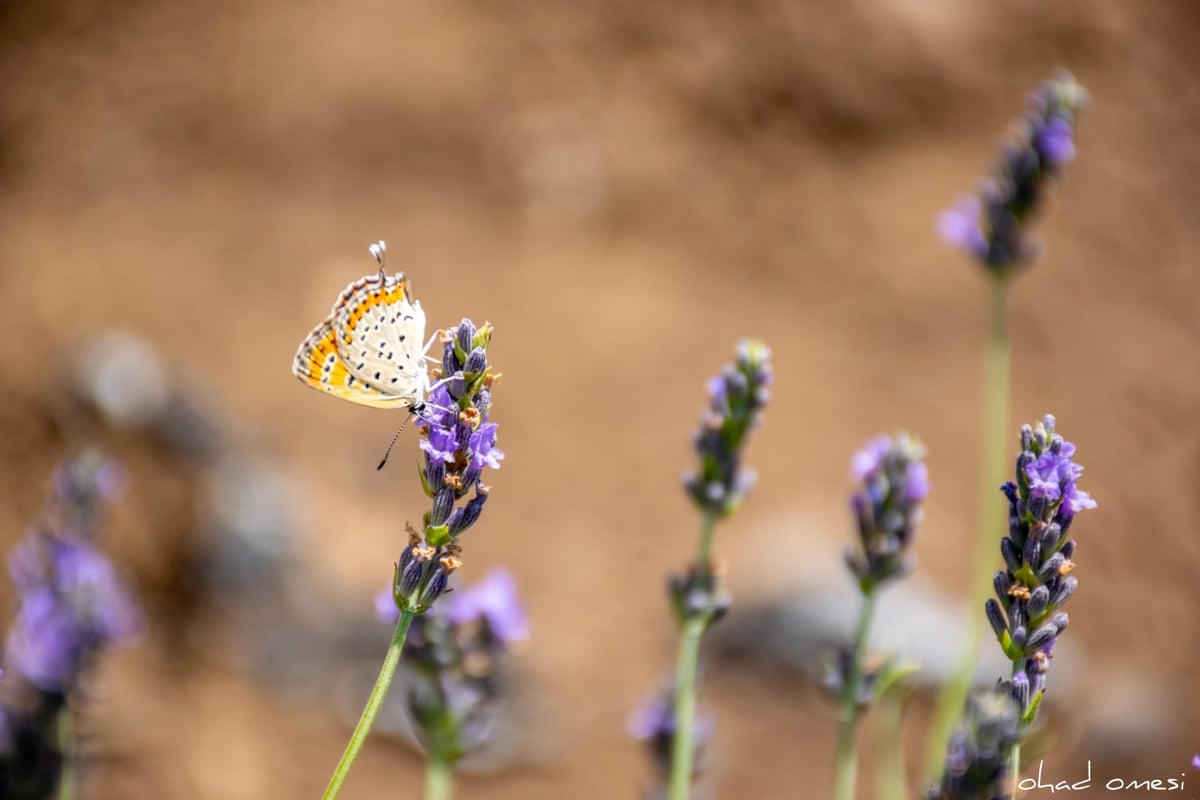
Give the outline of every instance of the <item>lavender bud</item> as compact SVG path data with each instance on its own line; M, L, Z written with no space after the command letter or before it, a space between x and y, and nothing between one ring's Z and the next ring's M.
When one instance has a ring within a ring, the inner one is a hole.
M450 536L456 537L477 522L482 513L483 507L489 496L489 489L479 484L476 488L475 496L461 509L462 513L450 522Z
M1077 587L1078 582L1076 578L1072 576L1068 576L1062 579L1052 594L1049 605L1056 609L1061 608L1070 598L1074 593Z
M432 527L440 526L444 524L452 511L454 507L455 493L452 488L444 488L438 492L434 500L429 520L427 524Z
M456 350L464 355L470 353L473 349L473 343L477 330L472 322L468 319L464 319L459 325L456 330L455 339Z
M410 598L419 587L424 577L424 572L427 559L417 558L412 558L407 565L400 570L398 583L396 587L396 594L402 598ZM416 550L415 545L408 550Z
M1051 623L1040 627L1028 638L1024 646L1025 655L1030 655L1050 642L1057 636L1058 632L1057 627Z
M1011 680L1011 692L1019 707L1023 712L1028 708L1030 701L1030 686L1028 678L1023 672L1018 672Z
M1008 538L1003 538L1000 543L1001 554L1009 571L1015 573L1020 571L1022 564L1021 558L1017 551L1016 547L1012 540Z
M1031 593L1030 597L1026 603L1026 613L1032 618L1037 618L1045 611L1048 606L1050 598L1050 590L1045 586L1037 586Z
M476 346L470 353L463 367L463 372L471 379L483 373L487 367L487 358L486 351L482 348Z
M1065 631L1069 624L1069 616L1064 612L1057 612L1051 619L1050 624L1053 624L1056 628L1057 634L1061 634Z
M1003 635L1008 632L1007 621L1003 612L995 599L989 599L985 605L985 611L987 618L993 629L998 639L1002 639Z
M1002 571L997 571L994 576L993 585L995 593L1001 604L1006 610L1011 603L1011 600L1008 593L1013 583L1012 579L1007 572Z

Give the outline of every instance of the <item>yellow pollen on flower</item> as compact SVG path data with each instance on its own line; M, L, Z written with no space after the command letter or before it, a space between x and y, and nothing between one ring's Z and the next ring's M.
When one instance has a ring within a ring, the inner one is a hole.
M503 376L503 373L493 373L489 370L485 375L483 382L484 388L489 388Z
M431 560L436 555L436 549L429 546L414 545L412 549L413 554L416 559L423 562Z
M1075 569L1076 565L1072 560L1068 559L1057 569L1058 575L1063 576L1067 575Z
M448 329L439 329L437 333L439 343L444 345L452 342L454 338Z
M1022 600L1027 600L1030 598L1031 594L1030 590L1022 584L1017 584L1009 588L1007 594L1010 596Z
M448 574L453 572L462 566L462 563L460 559L452 555L447 555L440 559L439 558L439 563L445 572Z
M478 409L473 407L470 407L459 412L459 420L470 427L473 428L477 427L480 415Z
M455 490L460 490L462 487L462 483L461 476L449 474L447 474L443 481L444 485Z

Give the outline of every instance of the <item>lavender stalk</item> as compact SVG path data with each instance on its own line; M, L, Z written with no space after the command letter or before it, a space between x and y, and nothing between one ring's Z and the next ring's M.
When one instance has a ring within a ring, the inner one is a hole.
M43 514L10 555L10 570L18 595L18 613L5 642L3 677L0 681L0 797L16 800L41 800L48 797L72 798L75 792L74 725L70 701L81 689L81 680L102 650L131 641L141 626L140 613L109 561L95 545L103 506L116 495L120 481L116 466L94 451L86 451L65 460L55 474L53 492Z
M496 713L505 688L505 663L514 643L528 636L528 618L517 596L514 578L503 570L492 570L482 581L450 595L446 601L415 620L401 661L409 675L408 709L414 732L426 753L425 799L444 800L452 795L454 766L461 757L488 744L495 729ZM377 608L384 621L394 621L400 613L385 595Z
M910 551L922 514L921 505L929 490L927 471L923 461L924 449L918 441L901 433L893 439L885 436L874 439L853 457L851 474L863 487L851 499L859 534L859 547L846 549L846 565L857 582L863 600L850 652L841 654L827 683L838 693L841 717L835 759L835 800L850 800L854 797L857 765L856 732L861 715L879 688L879 673L866 678L863 668L864 654L879 587L902 576L911 569Z
M939 233L944 240L967 253L986 270L988 315L984 359L979 519L975 563L968 589L969 607L977 607L986 596L991 569L991 544L1000 534L1001 509L993 492L1005 473L1010 387L1010 347L1007 326L1007 290L1011 276L1040 256L1041 245L1029 230L1056 181L1075 154L1074 129L1076 116L1087 102L1086 91L1066 72L1044 83L1031 97L1025 116L1019 120L1014 136L1003 147L992 176L984 181L977 196L966 196L938 218ZM983 633L982 622L972 617L958 668L939 696L928 742L926 765L928 775L937 775L952 728L964 706Z
M478 329L466 318L443 337L441 379L429 395L417 421L422 433L420 445L425 461L419 472L422 489L431 501L431 509L424 514L422 531L409 529L410 539L395 567L391 594L398 613L396 628L375 685L355 729L325 791L324 800L337 797L367 737L393 679L410 626L446 591L451 574L461 566L459 536L479 519L490 491L481 479L485 468L498 468L505 454L496 447L496 424L490 421L491 389L496 377L487 359L492 329L488 324Z
M671 800L689 799L695 746L696 674L700 643L705 630L727 612L731 604L712 563L712 542L717 521L735 513L754 481L753 473L742 466L742 455L751 431L760 423L772 378L769 349L761 342L746 340L738 345L736 361L708 383L709 402L694 442L700 469L685 476L684 487L701 513L702 521L695 562L684 575L671 578L670 589L672 604L681 629L678 661L676 670L675 723L669 793Z
M1003 683L1019 706L1020 732L1032 725L1043 696L1055 641L1068 625L1068 615L1060 610L1074 593L1078 580L1068 574L1074 569L1075 541L1066 538L1078 511L1097 507L1096 502L1076 485L1083 468L1071 460L1076 448L1055 432L1055 418L1048 414L1040 424L1021 428L1022 452L1017 460L1015 481L1001 487L1009 505L1009 534L1000 541L1006 569L995 573L993 584L997 595L985 604L986 615L1004 652L1012 662L1011 678ZM1020 738L1012 746L1011 764L1014 796L1020 773Z

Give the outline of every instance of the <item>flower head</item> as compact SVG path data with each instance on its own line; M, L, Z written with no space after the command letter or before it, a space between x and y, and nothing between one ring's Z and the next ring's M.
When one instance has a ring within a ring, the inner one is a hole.
M851 505L856 518L859 535L859 549L848 548L845 556L847 565L865 591L905 573L910 567L908 552L922 515L921 506L929 490L928 472L923 460L925 452L919 441L903 433L895 437L881 436L868 442L851 460L851 475L863 485L852 497Z
M647 798L662 798L670 776L672 765L672 751L676 732L675 691L673 684L668 684L662 691L649 698L631 712L628 722L628 731L633 738L644 744L654 770L654 783L646 792ZM705 770L705 755L715 735L715 722L710 715L702 713L694 720L693 735L693 785Z
M1035 259L1041 248L1028 231L1029 222L1039 211L1052 183L1060 177L1063 166L1075 158L1074 129L1076 116L1086 103L1088 95L1070 74L1062 73L1042 85L1031 97L1025 114L1011 139L1002 149L992 176L985 181L978 197L966 197L938 217L938 232L942 239L952 246L964 251L993 272L1004 274Z
M1009 534L1002 539L1000 548L1007 568L994 575L996 598L988 600L985 611L1004 652L1018 666L1007 686L1020 705L1024 724L1031 723L1045 687L1055 641L1068 625L1068 615L1060 610L1076 590L1077 579L1071 574L1076 543L1066 537L1075 516L1082 510L1096 508L1096 502L1076 485L1083 468L1072 460L1076 448L1055 432L1055 417L1048 415L1039 424L1023 426L1020 437L1022 452L1017 458L1015 480L1000 487L1009 501Z
M58 720L69 695L77 689L82 674L105 648L129 642L140 629L140 614L130 594L119 580L110 561L99 550L96 543L103 503L115 493L119 474L111 462L91 450L65 460L55 475L51 497L37 523L10 554L9 567L17 592L17 614L5 640L3 682L0 694L0 797L52 797L63 761Z
M421 530L410 529L409 543L402 552L394 574L392 600L394 607L423 613L447 589L450 575L461 564L458 537L479 520L491 489L482 480L486 469L498 469L505 455L497 446L497 423L491 422L492 388L498 376L489 364L487 352L493 330L489 324L479 328L465 318L458 326L444 332L439 380L417 412L422 437L419 443L424 458L419 474L424 492L432 500L430 510L424 513ZM379 615L393 616L380 606Z
M402 660L413 676L409 692L409 708L415 731L426 748L451 762L486 743L493 728L496 708L503 691L503 667L515 641L529 636L529 625L510 573L495 569L480 582L450 595L449 601L414 619Z
M754 474L742 466L742 456L750 431L760 423L763 409L768 401L772 374L769 349L760 342L745 340L738 345L736 362L708 381L708 403L693 443L700 461L699 469L686 475L684 481L687 492L701 510L721 516L727 516L735 511L754 482Z
M963 720L952 736L948 745L944 769L940 783L927 793L926 800L991 800L1008 796L1010 776L1010 750L1020 736L1019 718L1020 710L1010 695L1002 690L990 690L977 693L969 698Z

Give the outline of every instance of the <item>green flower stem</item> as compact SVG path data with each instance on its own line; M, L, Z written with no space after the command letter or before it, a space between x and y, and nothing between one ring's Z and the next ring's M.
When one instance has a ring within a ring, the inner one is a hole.
M873 715L876 722L880 756L876 793L877 800L905 800L908 796L902 729L905 695L905 690L898 686L894 686L880 697Z
M439 752L429 752L426 763L424 795L425 800L449 800L452 796L453 774L451 762Z
M1015 799L1018 795L1020 779L1021 744L1021 738L1019 735L1013 743L1010 753L1009 763L1011 771L1011 780L1010 797ZM1016 676L1023 666L1024 656L1012 660L1012 677Z
M693 769L694 729L696 706L696 675L701 638L708 624L711 611L687 619L682 627L676 677L675 714L676 727L672 749L672 761L669 791L669 800L689 800ZM705 512L697 552L696 570L711 575L711 550L716 521L715 512Z
M862 675L861 663L875 606L875 593L873 588L864 590L862 607L856 628L846 680L841 699L841 718L835 758L835 800L852 800L855 795L856 770L857 766L856 735L857 724L861 715L858 705Z
M985 627L983 608L991 588L999 542L1005 532L1006 515L1000 488L1010 464L1007 452L1010 381L1010 346L1007 327L1007 284L1004 276L992 275L988 284L989 320L984 358L981 461L978 536L975 546L975 560L968 588L968 626L958 668L942 689L935 710L927 743L925 776L934 781L940 776L951 734L964 709Z
M76 796L74 715L68 702L63 708L59 715L58 728L59 741L63 762L57 794L57 800L73 800Z
M398 664L407 633L416 613L408 610L402 612L377 680L357 725L323 795L323 800L331 800L337 797L348 774L364 744L392 681Z

